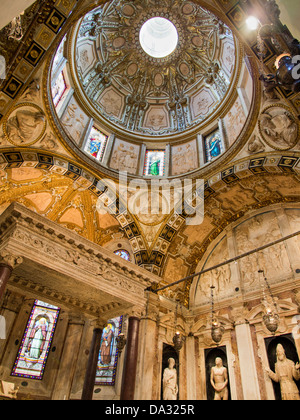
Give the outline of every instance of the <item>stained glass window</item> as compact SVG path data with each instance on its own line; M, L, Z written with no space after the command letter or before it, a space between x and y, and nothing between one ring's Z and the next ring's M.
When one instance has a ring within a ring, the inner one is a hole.
M164 175L165 167L165 151L159 150L147 150L146 152L144 170L144 175L147 176L162 176Z
M38 300L36 300L33 306L26 328L18 353L11 375L33 379L41 380L43 376L48 355L57 322L60 309L59 308Z
M129 252L123 249L121 249L116 251L113 253L119 256L128 261L130 261L130 256Z
M223 148L220 130L217 130L210 134L210 135L206 136L204 142L205 142L205 146L206 162L210 162L211 161L223 153Z
M95 383L100 384L106 386L112 386L115 384L115 380L117 368L119 353L117 347L117 337L120 335L122 328L123 317L120 317L109 320L106 326L103 330L102 336L100 344L100 348Z
M52 88L52 94L53 102L56 108L58 106L68 88L63 71L62 71L57 78L55 83Z
M101 132L101 131L94 127L93 126L88 140L85 149L86 152L99 161L101 161L102 160L106 145L108 138L109 137Z

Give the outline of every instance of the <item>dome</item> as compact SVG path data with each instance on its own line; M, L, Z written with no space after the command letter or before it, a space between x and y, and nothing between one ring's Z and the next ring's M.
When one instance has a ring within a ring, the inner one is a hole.
M229 89L235 62L235 48L232 32L213 13L193 3L184 1L179 8L172 7L172 2L166 7L166 2L158 3L154 11L151 3L145 6L143 1L128 2L123 0L118 0L93 10L82 19L75 34L75 49L76 59L75 70L80 90L83 94L86 103L104 120L121 129L145 136L162 136L185 131L204 121L220 106ZM230 55L224 56L224 47L231 45ZM152 50L155 43L157 48L162 48L162 52ZM172 34L175 39L172 44Z
M61 43L52 66L52 95L55 108L66 134L86 154L113 171L127 171L130 175L143 176L176 176L194 171L211 163L226 152L238 139L246 122L251 107L253 92L251 70L243 55L243 50L230 28L220 19L216 10L211 11L192 1L183 1L175 5L171 0L156 2L114 0L87 12L69 32ZM232 124L232 115L239 114L239 121ZM75 119L76 109L80 114Z

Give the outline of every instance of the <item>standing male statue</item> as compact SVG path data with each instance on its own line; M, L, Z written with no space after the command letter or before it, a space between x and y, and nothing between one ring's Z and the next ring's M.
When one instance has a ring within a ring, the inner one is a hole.
M280 383L281 395L282 400L300 400L299 390L295 382L296 381L300 380L300 373L299 371L300 367L299 363L295 364L291 359L287 359L284 348L283 348L282 344L277 344L276 351L277 361L275 365L275 373L267 367L265 369L269 377L274 381Z
M214 401L215 400L228 400L228 374L227 369L223 364L222 359L218 356L215 360L215 366L212 367L211 372L211 376L210 381L215 391Z

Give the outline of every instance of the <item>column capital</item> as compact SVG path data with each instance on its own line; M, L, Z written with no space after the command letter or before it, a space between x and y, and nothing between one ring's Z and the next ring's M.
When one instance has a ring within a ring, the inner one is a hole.
M238 325L248 324L249 311L247 307L243 304L233 305L231 312L231 316L232 320L233 321L235 326Z
M91 323L91 325L92 325L94 329L101 329L103 332L103 330L106 326L108 322L108 319L100 318L96 318L98 319L94 319Z
M146 313L145 308L136 306L132 307L133 308L128 309L126 314L128 317L129 318L136 318L141 319L145 314Z
M13 269L15 268L23 262L23 258L19 256L16 256L10 252L6 250L1 250L0 253L0 265L5 265L12 268Z

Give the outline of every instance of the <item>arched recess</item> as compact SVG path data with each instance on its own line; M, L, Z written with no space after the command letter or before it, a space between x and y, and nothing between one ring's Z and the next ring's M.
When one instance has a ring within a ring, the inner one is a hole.
M163 286L200 271L196 268L212 243L232 224L256 210L264 209L277 203L296 203L300 201L300 190L298 176L300 169L298 155L289 152L284 155L277 152L273 153L260 154L255 158L249 156L233 163L230 167L221 168L218 172L211 174L209 178L204 180L204 217L202 223L197 225L186 225L184 217L173 212L160 230L158 238L163 237L162 233L170 231L174 232L172 240L165 249L163 264L161 270L162 282ZM189 305L191 281L176 286L176 291L180 286L181 294L183 291L185 305Z
M271 287L290 281L299 279L300 260L299 256L300 244L300 234L290 239L278 243L259 252L255 252L243 258L210 271L194 279L190 289L190 307L195 309L210 302L210 286L215 286L215 299L219 302L228 302L234 299L250 299L261 298L263 290L267 288L263 278L258 272L259 268L263 270ZM297 203L279 203L249 212L245 216L230 224L217 238L213 240L204 253L196 268L196 272L206 269L266 245L299 231L300 211L299 199Z

